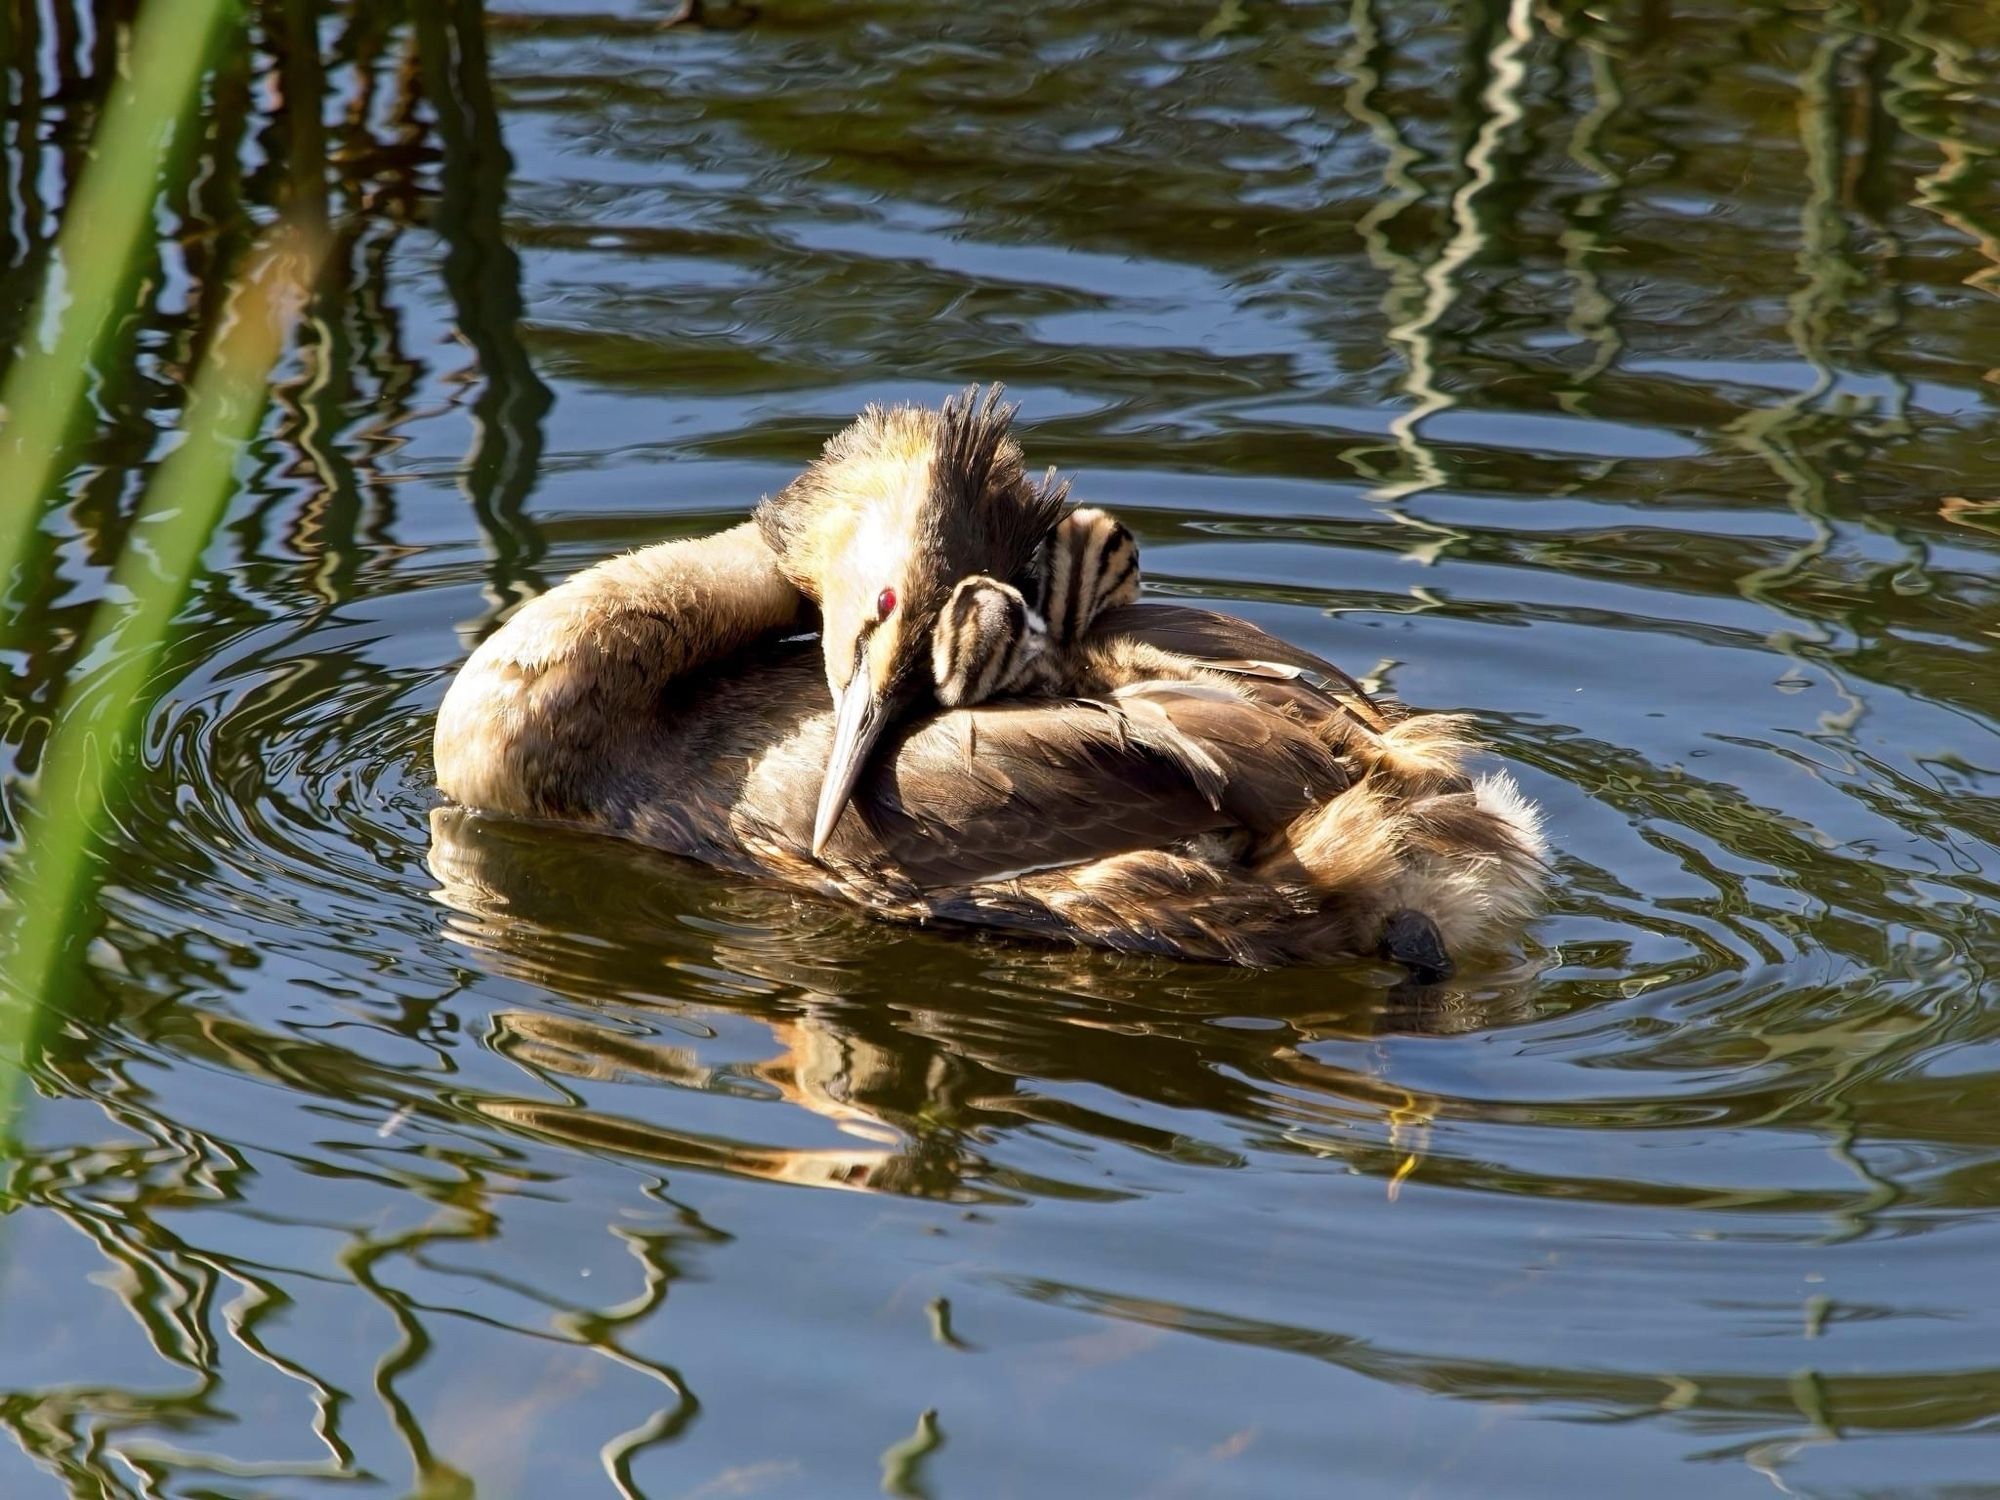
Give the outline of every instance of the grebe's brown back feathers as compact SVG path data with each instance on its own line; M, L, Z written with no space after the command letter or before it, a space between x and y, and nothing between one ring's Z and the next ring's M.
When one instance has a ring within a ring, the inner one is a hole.
M1166 638L1185 639L1186 615L1170 607L1138 606L1110 615L1119 633L1091 644L1095 672L1123 671L1122 663L1180 670L1181 677L1134 676L1095 699L1009 699L920 718L891 730L855 788L855 806L816 855L813 846L814 790L834 733L810 646L782 645L675 693L653 749L634 763L619 795L601 809L604 827L650 844L833 895L906 920L956 919L1130 950L1260 964L1291 963L1375 950L1397 911L1430 911L1454 952L1524 905L1540 879L1538 834L1503 779L1439 788L1427 773L1405 782L1374 740L1339 702L1292 679L1236 679L1175 658L1151 642L1156 612ZM1202 628L1242 660L1268 656L1271 638L1220 619Z

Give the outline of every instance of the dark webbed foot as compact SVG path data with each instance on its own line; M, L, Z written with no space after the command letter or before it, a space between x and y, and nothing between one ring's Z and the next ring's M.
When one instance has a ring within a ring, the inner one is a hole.
M1385 923L1378 955L1405 967L1416 984L1425 985L1440 983L1452 976L1455 967L1446 949L1441 933L1433 920L1422 912L1406 909L1391 914Z

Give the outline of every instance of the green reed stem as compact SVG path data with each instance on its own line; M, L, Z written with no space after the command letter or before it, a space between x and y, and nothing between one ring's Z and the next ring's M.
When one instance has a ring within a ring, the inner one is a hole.
M9 995L0 998L0 1067L9 1071L0 1088L0 1128L11 1122L22 1071L36 1018L48 1000L63 955L86 904L86 855L126 772L138 758L137 739L171 621L184 599L220 512L235 488L235 466L270 400L269 377L308 286L319 248L296 231L280 231L236 286L221 328L196 376L184 417L182 441L161 464L143 497L131 537L114 570L112 598L98 608L81 656L83 667L64 695L42 762L36 795L24 822L22 843L9 878L11 905L0 917L0 949Z
M192 112L221 22L235 10L239 0L148 0L123 61L124 80L114 88L88 164L68 206L40 297L0 394L0 597L7 592L55 477L62 445L86 413L85 385L128 300L137 250L149 233L162 163L176 131Z

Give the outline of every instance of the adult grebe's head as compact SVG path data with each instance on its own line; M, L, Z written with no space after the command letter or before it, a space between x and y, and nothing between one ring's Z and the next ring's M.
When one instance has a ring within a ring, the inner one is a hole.
M758 508L756 521L788 577L821 607L824 666L836 711L835 738L816 813L812 850L823 850L879 735L923 692L933 624L958 580L975 573L1009 579L1022 571L1063 514L1067 488L1051 472L1038 483L1030 480L1009 429L1016 408L1001 403L997 384L983 395L974 387L936 409L872 406L827 444L823 454L801 476Z

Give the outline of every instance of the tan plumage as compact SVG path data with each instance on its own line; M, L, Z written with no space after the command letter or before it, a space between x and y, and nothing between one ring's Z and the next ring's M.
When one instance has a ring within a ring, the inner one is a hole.
M1385 711L1335 668L1229 616L1129 601L1138 581L1129 532L1101 512L1078 512L1057 530L1061 487L1030 483L992 397L933 412L870 412L749 526L599 564L528 606L477 651L447 695L436 738L439 785L456 800L505 813L580 822L727 868L774 877L910 921L951 920L1124 949L1262 965L1384 951L1429 972L1525 913L1541 884L1541 842L1534 814L1503 776L1471 782L1459 768L1471 743L1462 720ZM827 793L859 692L878 707L847 797ZM808 599L822 605L820 642L778 638L812 618ZM979 705L931 712L934 699Z

